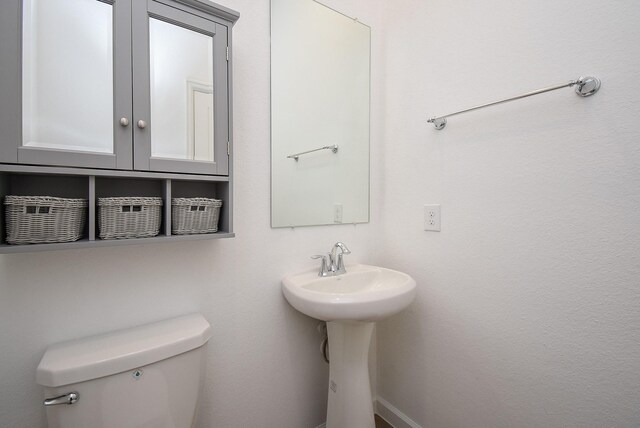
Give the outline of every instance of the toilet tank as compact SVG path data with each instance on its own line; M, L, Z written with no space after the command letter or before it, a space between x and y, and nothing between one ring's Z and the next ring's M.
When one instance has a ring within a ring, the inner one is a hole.
M199 313L147 325L53 345L47 349L37 369L36 381L44 387L46 400L74 392L78 394L78 400L73 404L52 405L46 407L49 428L187 428L194 427L199 394L202 388L204 365L204 346L210 337L210 325Z

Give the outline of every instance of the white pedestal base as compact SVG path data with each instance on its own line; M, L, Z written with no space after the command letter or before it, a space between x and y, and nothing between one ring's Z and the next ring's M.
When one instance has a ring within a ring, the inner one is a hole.
M368 368L368 357L374 322L341 321L327 322L329 345L330 373L328 399L327 428L374 428L375 424Z

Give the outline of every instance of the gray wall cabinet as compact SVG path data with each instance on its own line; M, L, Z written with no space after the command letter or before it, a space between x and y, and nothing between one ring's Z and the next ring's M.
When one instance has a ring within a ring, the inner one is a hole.
M11 246L4 243L4 224L0 220L0 253L100 245L123 245L145 240L158 241L232 237L232 184L231 50L232 28L239 17L238 12L205 0L66 0L60 3L41 0L3 0L0 4L0 197L10 194L84 197L90 200L85 239L74 243ZM162 237L103 242L96 238L96 198L101 196L162 196L165 204ZM219 232L211 235L172 236L170 224L172 197L214 197L223 200Z

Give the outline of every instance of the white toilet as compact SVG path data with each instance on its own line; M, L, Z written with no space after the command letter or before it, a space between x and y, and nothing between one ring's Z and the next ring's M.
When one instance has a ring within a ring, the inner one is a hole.
M189 428L194 426L199 394L203 383L204 355L204 346L210 338L210 325L199 313L148 325L54 345L47 349L37 369L37 382L45 388L45 403L49 428Z

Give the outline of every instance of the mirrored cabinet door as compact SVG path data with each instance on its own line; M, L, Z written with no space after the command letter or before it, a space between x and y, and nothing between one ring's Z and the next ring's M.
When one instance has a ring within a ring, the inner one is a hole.
M1 35L3 69L1 92L8 97L9 102L3 102L2 126L4 134L0 156L2 162L48 165L128 169L132 168L131 137L131 0L68 0L55 2L50 0L5 0L0 11L3 16Z
M134 95L134 168L142 170L228 175L228 154L227 149L228 135L227 52L227 27L206 18L171 7L156 1L142 1L133 3Z

